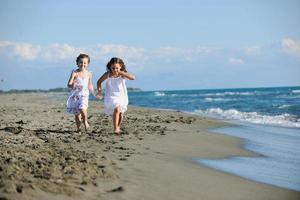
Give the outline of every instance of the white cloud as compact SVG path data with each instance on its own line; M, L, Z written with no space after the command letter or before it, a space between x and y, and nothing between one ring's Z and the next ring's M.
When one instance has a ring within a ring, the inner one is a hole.
M188 62L196 60L200 57L208 55L220 50L219 49L200 46L192 48L164 47L153 49L148 49L118 44L100 44L83 47L77 47L67 44L63 44L55 43L42 47L38 45L34 45L27 43L20 43L8 41L0 41L0 55L12 57L16 56L24 60L40 60L53 63L70 61L75 59L78 54L83 53L90 54L91 60L107 62L110 57L115 56L123 58L128 65L140 65L148 61L161 59L166 61L169 60L183 60Z
M143 48L132 47L124 45L116 44L98 44L98 45L90 47L87 51L93 59L107 62L108 57L110 57L114 56L123 58L126 62L127 64L132 65L138 65L138 63L147 60L148 57L147 50Z
M60 43L56 43L45 46L38 45L27 43L22 43L11 41L0 41L0 56L8 57L11 59L17 58L26 61L34 61L36 60L49 63L66 62L75 62L76 57L81 53L89 54L92 62L107 62L110 57L115 56L123 58L128 65L135 66L139 66L152 61L159 62L163 61L168 62L178 61L193 62L203 58L204 57L221 52L226 56L232 49L213 48L204 46L199 46L188 48L170 47L170 46L151 49L137 47L120 44L98 44L86 46L75 46L68 44ZM281 44L280 48L287 54L300 57L300 41L293 40L289 38L281 39ZM263 47L254 45L238 49L238 53L243 52L247 55L260 55ZM238 65L245 64L244 60L236 57L230 57L227 61L231 64Z
M243 50L245 54L250 55L257 55L261 54L261 47L257 46L248 46L250 47L245 47Z
M283 52L284 52L290 55L300 57L300 41L296 41L288 38L285 38L281 40L281 45Z
M4 54L10 57L14 57L16 56L22 58L20 59L29 60L33 60L37 58L41 50L41 47L38 45L34 45L27 43L20 43L8 41L0 41L0 54Z
M228 62L231 64L236 65L240 65L244 64L244 61L241 59L232 57L230 58L229 58Z
M179 59L187 61L192 61L200 57L208 55L217 51L219 51L219 49L206 47L204 46L197 46L199 47L189 48L167 47L163 47L150 51L150 53L153 57L158 58L166 58L166 60L173 59Z
M110 54L114 54L117 56L122 57L126 56L127 57L141 56L145 53L145 49L141 48L131 47L125 45L113 44L106 44L104 45L98 44L96 50L99 50L99 53L103 55Z
M85 51L81 48L77 48L67 44L62 44L54 43L42 49L42 50L40 53L40 57L45 60L54 62L57 61L69 59L74 59L75 61L74 55L77 55L84 52Z
M148 57L149 52L143 48L139 48L116 44L100 44L92 46L82 47L77 47L67 44L62 44L56 43L43 47L38 46L40 45L34 45L27 43L20 43L8 41L0 41L0 55L10 57L17 57L24 60L40 60L53 63L60 62L68 60L75 60L76 56L82 53L89 54L92 60L103 61L107 61L108 57L116 56L124 59L133 64L143 60L145 61Z

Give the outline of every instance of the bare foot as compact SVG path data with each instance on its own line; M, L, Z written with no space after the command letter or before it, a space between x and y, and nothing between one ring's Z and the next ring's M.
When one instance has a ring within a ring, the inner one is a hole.
M84 121L85 131L87 131L90 127L87 121L85 123Z
M80 130L81 122L81 120L80 120L76 121L76 123L77 131L75 132L81 131Z
M121 132L120 128L116 128L114 131L115 134L120 135L120 131Z

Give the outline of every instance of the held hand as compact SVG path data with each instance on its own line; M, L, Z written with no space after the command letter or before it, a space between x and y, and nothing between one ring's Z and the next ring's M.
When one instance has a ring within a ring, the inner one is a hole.
M104 99L103 98L102 94L96 94L95 98L96 96L96 99L100 100Z
M96 99L100 99L99 100L103 99L103 97L101 91L97 91L96 93L95 91L95 95Z

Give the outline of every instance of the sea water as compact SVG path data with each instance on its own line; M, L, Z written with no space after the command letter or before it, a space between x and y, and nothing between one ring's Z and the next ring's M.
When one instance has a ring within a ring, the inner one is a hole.
M247 122L255 124L273 125L281 127L291 127L300 128L300 87L277 87L275 88L253 88L231 89L199 90L162 91L136 92L129 93L129 100L130 104L145 107L171 109L219 118Z
M300 130L295 128L278 127L246 124L238 126L228 127L210 130L212 131L238 137L243 139L244 147L249 150L256 152L262 155L258 157L232 157L219 160L201 159L197 159L197 162L204 165L212 168L230 173L252 180L273 185L298 191L300 191Z
M154 91L129 93L129 100L130 104L144 107L170 109L202 115L231 121L239 126L221 128L212 130L213 132L225 134L242 138L244 146L246 149L262 154L258 157L233 157L220 160L196 159L198 163L212 168L230 173L252 180L298 191L300 191L300 87L276 87L272 88L253 88L231 89L199 90L163 91Z

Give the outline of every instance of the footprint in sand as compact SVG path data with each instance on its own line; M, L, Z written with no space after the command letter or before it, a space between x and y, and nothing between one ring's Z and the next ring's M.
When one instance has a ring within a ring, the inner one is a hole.
M2 129L0 129L1 130L5 130L3 131L9 132L14 134L18 134L24 129L21 127L6 127Z

